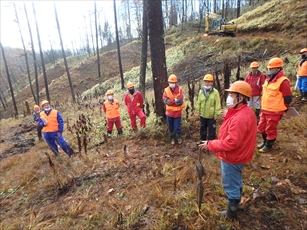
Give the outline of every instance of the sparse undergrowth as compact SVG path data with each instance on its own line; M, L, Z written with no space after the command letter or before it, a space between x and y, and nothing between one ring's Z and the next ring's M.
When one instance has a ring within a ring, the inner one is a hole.
M87 155L83 151L70 159L63 153L58 158L54 157L44 142L35 142L35 146L27 152L13 155L1 160L1 195L0 229L21 229L25 228L40 229L173 229L233 229L306 229L307 177L306 171L307 147L306 137L307 121L307 106L303 105L298 109L303 116L295 118L283 118L279 126L280 131L274 151L267 154L260 154L255 150L254 160L245 166L243 196L238 221L225 220L218 217L218 212L226 207L226 197L220 184L220 163L214 156L203 152L200 159L207 172L203 179L204 191L202 209L198 212L196 200L196 184L195 163L198 158L198 117L194 115L183 121L184 141L182 145L171 146L168 139L166 125L150 116L147 123L147 129L134 134L127 129L123 137L114 136L102 144L95 146L91 139ZM26 139L34 138L35 130L24 133L20 131L25 126L17 126L15 119L15 124L2 130L1 155L7 147L6 142L17 132ZM99 111L91 113L92 130L96 130ZM64 134L77 149L76 136L72 135L66 130ZM46 153L50 154L55 167L50 167ZM94 132L92 139L101 137L102 133ZM70 126L79 119L69 121ZM17 121L23 124L24 118ZM13 128L14 132L5 132ZM84 115L90 111L84 110Z

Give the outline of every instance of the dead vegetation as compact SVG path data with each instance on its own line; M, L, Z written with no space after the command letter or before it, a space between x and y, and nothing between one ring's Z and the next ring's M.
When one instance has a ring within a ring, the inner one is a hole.
M148 112L147 129L136 133L129 130L129 119L123 104L121 104L121 115L125 134L121 137L113 136L109 140L105 135L105 116L100 110L103 92L98 91L96 95L83 97L78 104L71 103L69 99L70 92L64 86L67 79L56 69L49 71L52 80L50 90L57 96L53 106L60 110L65 120L65 137L71 144L77 154L70 158L62 152L58 157L54 156L45 143L36 141L36 129L30 122L30 116L11 119L1 120L0 151L0 229L182 229L307 229L307 105L295 97L292 104L302 116L294 118L283 118L279 125L279 136L272 152L261 155L256 149L253 161L245 166L243 173L244 187L238 221L223 220L218 216L218 212L225 209L227 200L220 183L220 163L212 154L198 151L197 144L199 137L199 117L194 113L192 101L188 102L189 108L184 114L182 122L184 144L171 146L168 139L167 128L152 112ZM285 70L293 86L296 66L298 59L297 48L305 44L302 39L297 43L282 34L279 39L246 34L233 38L204 37L200 35L181 38L184 42L168 50L168 64L171 72L178 73L187 99L196 100L200 78L209 71L220 77L223 90L224 62L229 61L231 80L235 79L239 67L242 78L249 70L246 64L255 59L259 61L264 71L268 57L279 55L287 62ZM95 64L94 59L89 59L72 69L77 92L81 93L98 82L93 68ZM138 63L138 45L134 44L133 48L125 47L129 52L123 60L124 66L129 70ZM153 93L151 89L149 75L147 83L148 89L146 93L148 111L154 111L152 104ZM118 75L110 69L104 71L105 77L110 77L112 81L104 83L104 87L114 84ZM116 66L115 53L109 52L106 67ZM20 94L20 101L30 97L29 92ZM117 90L116 98L120 99L124 92ZM222 121L221 117L218 121L218 129ZM201 164L204 168L206 175L202 170Z

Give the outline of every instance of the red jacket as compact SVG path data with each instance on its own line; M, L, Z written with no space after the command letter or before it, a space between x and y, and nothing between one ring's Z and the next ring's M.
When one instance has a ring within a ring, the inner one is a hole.
M141 110L142 110L144 102L143 97L141 92L136 90L134 94L132 96L128 91L125 95L124 98L124 102L126 105L128 109L128 113L131 114L136 114Z
M256 117L253 111L246 104L236 109L229 109L225 117L221 127L219 131L218 140L210 140L208 144L208 149L216 154L216 157L228 163L233 164L242 164L248 162L252 160L256 143L257 128L257 124Z
M265 76L262 72L258 71L257 72L255 75L252 75L252 72L248 74L245 78L245 82L249 83L252 89L252 96L260 96L262 91L262 85L264 84L265 80Z

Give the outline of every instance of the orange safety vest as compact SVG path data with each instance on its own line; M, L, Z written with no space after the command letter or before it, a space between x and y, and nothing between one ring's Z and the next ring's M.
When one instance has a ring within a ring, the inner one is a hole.
M297 75L300 76L307 77L307 61L304 61L300 67L300 64L298 64L298 66Z
M104 103L106 110L106 117L109 118L115 118L120 116L119 107L119 103L117 99L114 99L114 100L113 104L110 104L108 100L104 102Z
M278 112L285 111L287 108L284 103L284 98L281 91L279 90L280 88L281 83L285 80L289 80L286 76L282 76L284 77L281 77L275 82L268 84L268 80L267 82L266 80L263 86L263 92L261 101L262 109L268 111L274 112Z
M170 98L170 100L174 100L174 99L179 97L180 95L180 90L179 88L179 93L177 94L173 94L173 93L169 87L167 87L166 89L165 87L165 92L168 98ZM166 110L169 111L181 111L186 106L184 102L181 104L183 105L177 106L178 105L174 106L166 105Z
M47 115L43 110L40 114L40 116L41 118L47 121L47 125L43 127L42 131L45 132L57 132L59 129L59 125L57 119L57 110L52 109L48 116Z

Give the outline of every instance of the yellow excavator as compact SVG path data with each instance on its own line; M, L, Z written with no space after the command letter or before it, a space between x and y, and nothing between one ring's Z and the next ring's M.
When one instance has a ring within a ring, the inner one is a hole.
M206 16L206 28L205 30L206 34L210 35L227 36L232 36L232 37L236 36L236 34L237 26L233 23L235 22L225 22L224 17L223 19L220 15L213 13L207 13Z

